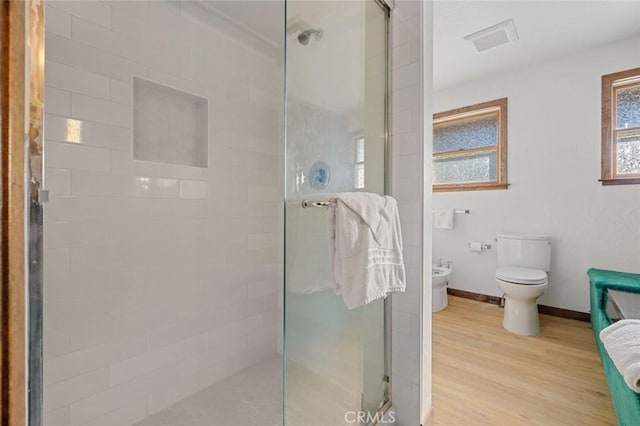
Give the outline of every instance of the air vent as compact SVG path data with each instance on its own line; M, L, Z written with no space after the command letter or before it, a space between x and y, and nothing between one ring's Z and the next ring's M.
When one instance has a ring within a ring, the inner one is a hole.
M463 37L465 40L469 40L473 42L478 52L481 52L495 47L501 45L518 40L518 36L513 19L508 20Z

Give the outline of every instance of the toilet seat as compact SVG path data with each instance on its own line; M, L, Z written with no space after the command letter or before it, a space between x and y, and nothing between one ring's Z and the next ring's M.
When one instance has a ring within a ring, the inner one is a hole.
M547 276L546 272L542 270L521 267L505 266L503 267L499 267L496 271L496 278L502 281L518 284L529 285L543 284L547 282Z

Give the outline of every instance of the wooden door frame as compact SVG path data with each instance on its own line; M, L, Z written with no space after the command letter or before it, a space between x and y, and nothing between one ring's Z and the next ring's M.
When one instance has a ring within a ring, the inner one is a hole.
M14 1L1 1L0 10L2 23L1 36L1 108L2 120L1 133L2 137L1 158L2 216L0 285L0 312L2 328L0 358L0 425L5 426L26 425L26 320L25 316L26 288L25 263L25 194L26 82L26 2Z

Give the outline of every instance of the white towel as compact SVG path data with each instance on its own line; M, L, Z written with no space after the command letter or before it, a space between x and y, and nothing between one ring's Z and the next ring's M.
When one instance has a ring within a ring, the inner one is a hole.
M433 224L434 228L439 229L447 229L449 230L453 228L454 222L454 209L434 209L433 212Z
M621 320L603 329L600 333L600 338L610 357L627 384L634 391L640 394L640 320L634 319Z
M402 238L396 200L391 197L361 192L336 194L335 198L337 203L336 208L329 209L329 237L331 266L336 293L342 294L345 304L350 310L384 297L393 292L404 292L406 287L404 266L402 252Z

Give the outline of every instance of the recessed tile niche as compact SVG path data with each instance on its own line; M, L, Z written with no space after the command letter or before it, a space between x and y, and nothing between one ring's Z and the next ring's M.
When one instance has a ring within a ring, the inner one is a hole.
M133 159L139 160L199 167L208 167L208 99L136 77L133 77Z

